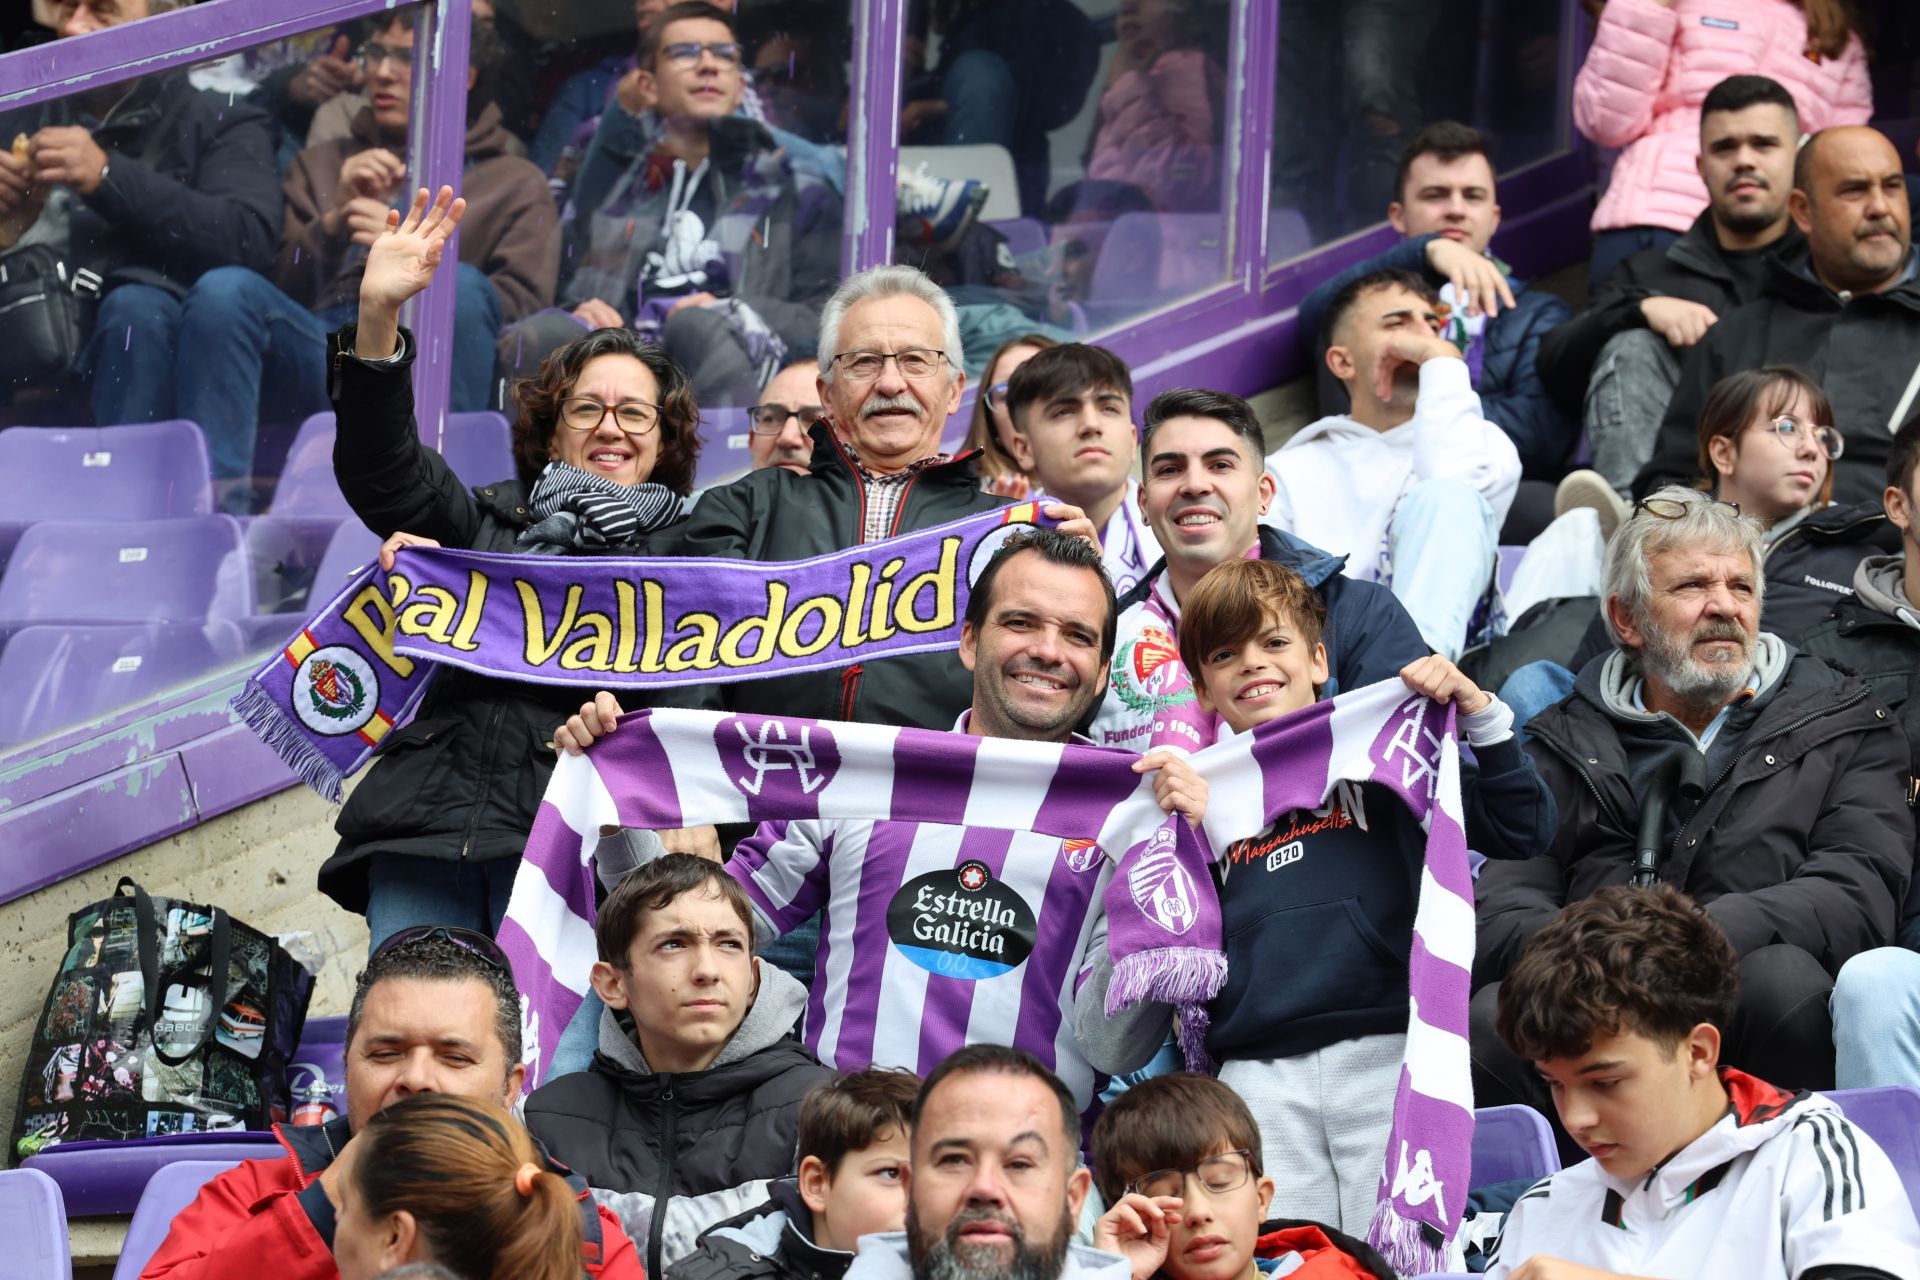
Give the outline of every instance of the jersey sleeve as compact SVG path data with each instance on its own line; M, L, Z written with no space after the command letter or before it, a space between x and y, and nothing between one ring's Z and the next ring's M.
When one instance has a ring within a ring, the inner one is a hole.
M1552 1181L1551 1176L1536 1184L1520 1196L1505 1217L1499 1233L1488 1250L1485 1274L1487 1280L1503 1280L1535 1253L1542 1250L1546 1234L1551 1228L1547 1221Z
M766 939L783 936L813 916L825 902L829 886L829 863L834 841L833 823L810 821L765 822L750 836L739 842L727 866L728 873L740 884L752 902Z
M1836 1111L1818 1109L1797 1120L1785 1139L1790 1144L1781 1178L1781 1206L1785 1275L1797 1280L1826 1268L1870 1268L1908 1280L1920 1279L1920 1227L1901 1179L1887 1155L1861 1130Z

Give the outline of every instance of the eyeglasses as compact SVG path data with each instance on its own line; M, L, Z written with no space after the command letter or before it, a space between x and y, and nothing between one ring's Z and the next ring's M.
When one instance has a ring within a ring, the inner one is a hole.
M369 958L369 962L401 946L428 939L442 940L471 953L488 965L511 976L511 965L505 953L493 939L479 932L463 928L446 926L421 925L401 929L384 940L374 949Z
M645 402L631 401L608 405L589 397L575 397L562 401L560 412L560 422L572 431L585 432L597 430L609 412L613 414L619 429L629 435L643 435L652 432L659 424L659 407Z
M915 348L893 353L867 352L863 351L844 353L834 356L831 363L838 365L851 381L863 383L875 381L881 374L888 360L892 360L903 377L915 379L931 376L946 358L943 352L930 349Z
M1186 1176L1192 1174L1209 1194L1218 1195L1241 1189L1258 1169L1249 1149L1237 1149L1208 1157L1192 1165L1152 1171L1126 1185L1125 1191L1150 1197L1179 1197L1184 1193Z
M375 42L369 42L362 45L355 55L356 60L363 71L371 71L388 58L392 59L397 67L410 68L413 61L413 50L412 46L402 47L388 47Z
M763 435L777 435L783 430L788 419L797 418L804 427L819 418L823 411L820 405L807 405L792 407L775 403L768 403L749 407L747 411L752 433Z
M1831 461L1840 459L1844 450L1844 437L1832 426L1804 423L1791 414L1782 414L1769 424L1770 433L1786 448L1796 448L1799 439L1808 438L1820 448Z
M1000 382L988 387L985 396L988 408L1003 406L1010 384L1006 382Z
M678 42L662 46L660 52L670 65L684 69L697 65L703 52L712 54L717 61L726 66L738 67L742 61L742 45L732 42L717 42L704 44L697 42Z
M1708 505L1726 508L1737 516L1741 512L1738 503L1716 500L1707 503L1689 502L1675 499L1645 498L1634 503L1633 513L1636 517L1641 512L1662 520L1677 520L1685 517L1692 506Z

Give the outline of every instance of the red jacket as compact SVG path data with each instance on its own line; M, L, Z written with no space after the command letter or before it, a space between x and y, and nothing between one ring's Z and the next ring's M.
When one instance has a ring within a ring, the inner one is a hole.
M322 1127L281 1128L273 1130L289 1154L282 1158L246 1161L206 1183L194 1201L175 1217L169 1234L141 1272L141 1280L258 1280L267 1271L277 1280L339 1280L333 1254L296 1198L331 1163L332 1151ZM641 1258L613 1215L595 1203L582 1178L548 1158L548 1168L567 1177L581 1199L584 1270L596 1280L646 1280ZM326 1125L336 1142L344 1141L348 1132L344 1116Z
M1301 1265L1287 1273L1287 1280L1393 1280L1394 1273L1384 1258L1366 1244L1323 1225L1304 1220L1275 1220L1264 1224L1256 1243L1255 1254L1257 1259L1274 1260L1297 1252L1302 1259Z

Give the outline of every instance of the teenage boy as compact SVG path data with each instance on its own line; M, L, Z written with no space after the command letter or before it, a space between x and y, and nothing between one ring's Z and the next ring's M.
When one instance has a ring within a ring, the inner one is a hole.
M1432 649L1452 659L1467 646L1472 615L1491 583L1499 534L1521 477L1521 463L1512 441L1486 415L1459 347L1444 336L1440 300L1424 279L1404 270L1384 270L1357 278L1338 291L1324 314L1325 363L1350 394L1349 412L1326 416L1297 433L1266 459L1275 490L1264 520L1317 546L1351 558L1349 573L1391 586Z
M1128 1258L1134 1280L1257 1280L1268 1271L1314 1280L1320 1276L1394 1275L1386 1261L1365 1243L1313 1222L1266 1219L1275 1191L1273 1178L1263 1175L1261 1135L1244 1101L1228 1086L1204 1074L1181 1072L1152 1078L1130 1088L1105 1110L1094 1128L1091 1156L1102 1197L1111 1207L1094 1226L1094 1247Z
M1719 1063L1722 1030L1735 1014L1739 964L1733 946L1707 911L1668 884L1647 889L1614 885L1570 907L1531 940L1500 990L1500 1037L1549 1082L1562 1124L1591 1158L1541 1181L1517 1201L1489 1258L1488 1280L1626 1276L1738 1277L1742 1280L1909 1280L1920 1275L1920 1229L1900 1176L1882 1150L1828 1099L1808 1092L1789 1093Z
M1132 383L1128 366L1109 350L1098 346L1070 343L1042 350L1018 367L1007 384L1006 408L1014 429L1009 442L1015 461L1047 497L1079 507L1099 531L1104 563L1117 595L1125 596L1160 558L1160 547L1136 500L1132 478L1136 439L1132 415Z
M1403 803L1372 784L1340 785L1320 809L1284 814L1259 836L1234 844L1216 864L1227 965L1227 983L1211 1003L1206 1046L1222 1080L1246 1099L1275 1162L1270 1170L1286 1212L1363 1235L1372 1217L1409 1026L1408 967L1426 836ZM1240 560L1215 568L1188 594L1179 643L1199 701L1238 734L1313 704L1328 676L1324 604L1298 573L1269 561ZM1511 712L1442 657L1429 656L1407 666L1400 676L1413 692L1456 704L1462 734L1478 756L1480 776L1463 791L1469 845L1489 857L1525 858L1547 849L1555 830L1555 802L1511 733ZM1089 1062L1115 1075L1144 1067L1170 1030L1171 1006L1143 1004L1114 1020L1103 1014L1112 970L1102 948L1075 1004L1076 1031Z
M691 1252L700 1231L765 1198L767 1181L791 1174L799 1106L809 1089L830 1075L790 1034L807 1000L797 981L754 958L752 908L743 892L715 862L690 854L672 853L648 862L624 878L601 907L596 925L597 961L590 972L593 989L603 1003L599 1048L588 1070L555 1078L527 1096L524 1120L557 1159L581 1173L645 1249L649 1277Z
M802 1100L798 1129L798 1177L770 1183L768 1202L706 1230L695 1253L669 1268L667 1280L841 1280L863 1235L903 1230L906 1216L910 1117L920 1078L907 1071L875 1068L840 1076L816 1087Z

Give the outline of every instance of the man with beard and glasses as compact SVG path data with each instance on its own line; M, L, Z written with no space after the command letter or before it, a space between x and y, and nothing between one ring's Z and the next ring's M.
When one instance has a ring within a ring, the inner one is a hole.
M1067 1082L1075 1111L1087 1108L1103 1082L1076 1046L1069 1014L1096 942L1104 949L1106 919L1101 902L1113 865L1092 840L932 823L826 819L767 823L739 844L727 866L753 905L761 941L784 935L821 913L819 959L804 1025L804 1041L823 1063L843 1072L890 1065L925 1073L968 1042L1001 1041L1024 1049ZM952 730L979 738L1088 743L1073 731L1103 694L1117 626L1114 595L1096 546L1054 529L1014 532L985 566L969 597L959 652L960 665L972 673L973 699ZM1195 818L1205 810L1206 785L1183 759L1158 752L1134 763L1137 773L1159 768L1154 787L1163 807ZM611 728L619 707L603 692L556 735L562 749L582 749Z
M1566 412L1582 417L1595 459L1577 487L1563 481L1563 505L1582 505L1596 473L1611 491L1625 492L1652 452L1656 429L1679 380L1682 359L1723 315L1760 297L1770 255L1804 253L1805 239L1787 213L1800 119L1791 93L1776 81L1759 75L1733 75L1713 87L1701 107L1697 164L1710 204L1674 243L1634 253L1613 270L1579 315L1550 332L1539 345L1538 374Z
M1740 955L1740 1003L1726 1035L1728 1062L1788 1088L1832 1088L1835 1062L1828 1002L1834 975L1853 955L1890 942L1914 866L1914 821L1907 802L1908 746L1896 720L1874 697L1867 681L1760 630L1762 529L1757 521L1699 491L1670 485L1640 502L1608 547L1603 570L1606 621L1617 647L1585 665L1569 698L1534 716L1526 746L1559 806L1558 836L1545 855L1525 862L1488 862L1476 883L1478 938L1472 1023L1476 1099L1481 1105L1522 1100L1553 1113L1535 1068L1504 1048L1495 1029L1499 983L1527 941L1570 903L1634 878L1643 839L1655 852L1649 871L1703 904Z
M1074 1101L1066 1086L1029 1052L981 1042L950 1055L926 1078L913 1109L906 1232L866 1236L845 1280L1131 1280L1131 1265L1122 1256L1072 1243L1073 1231L1091 1184L1091 1173L1079 1164L1080 1129Z
M1730 373L1769 364L1793 364L1829 391L1847 452L1834 470L1836 503L1878 500L1892 436L1920 399L1920 277L1911 245L1909 200L1900 153L1885 136L1866 126L1823 129L1805 143L1796 160L1788 213L1807 241L1805 250L1780 251L1769 259L1759 299L1721 317L1683 361L1680 380L1662 421L1652 457L1633 483L1635 496L1644 496L1662 484L1691 482L1696 468L1695 434L1702 408L1713 386Z

